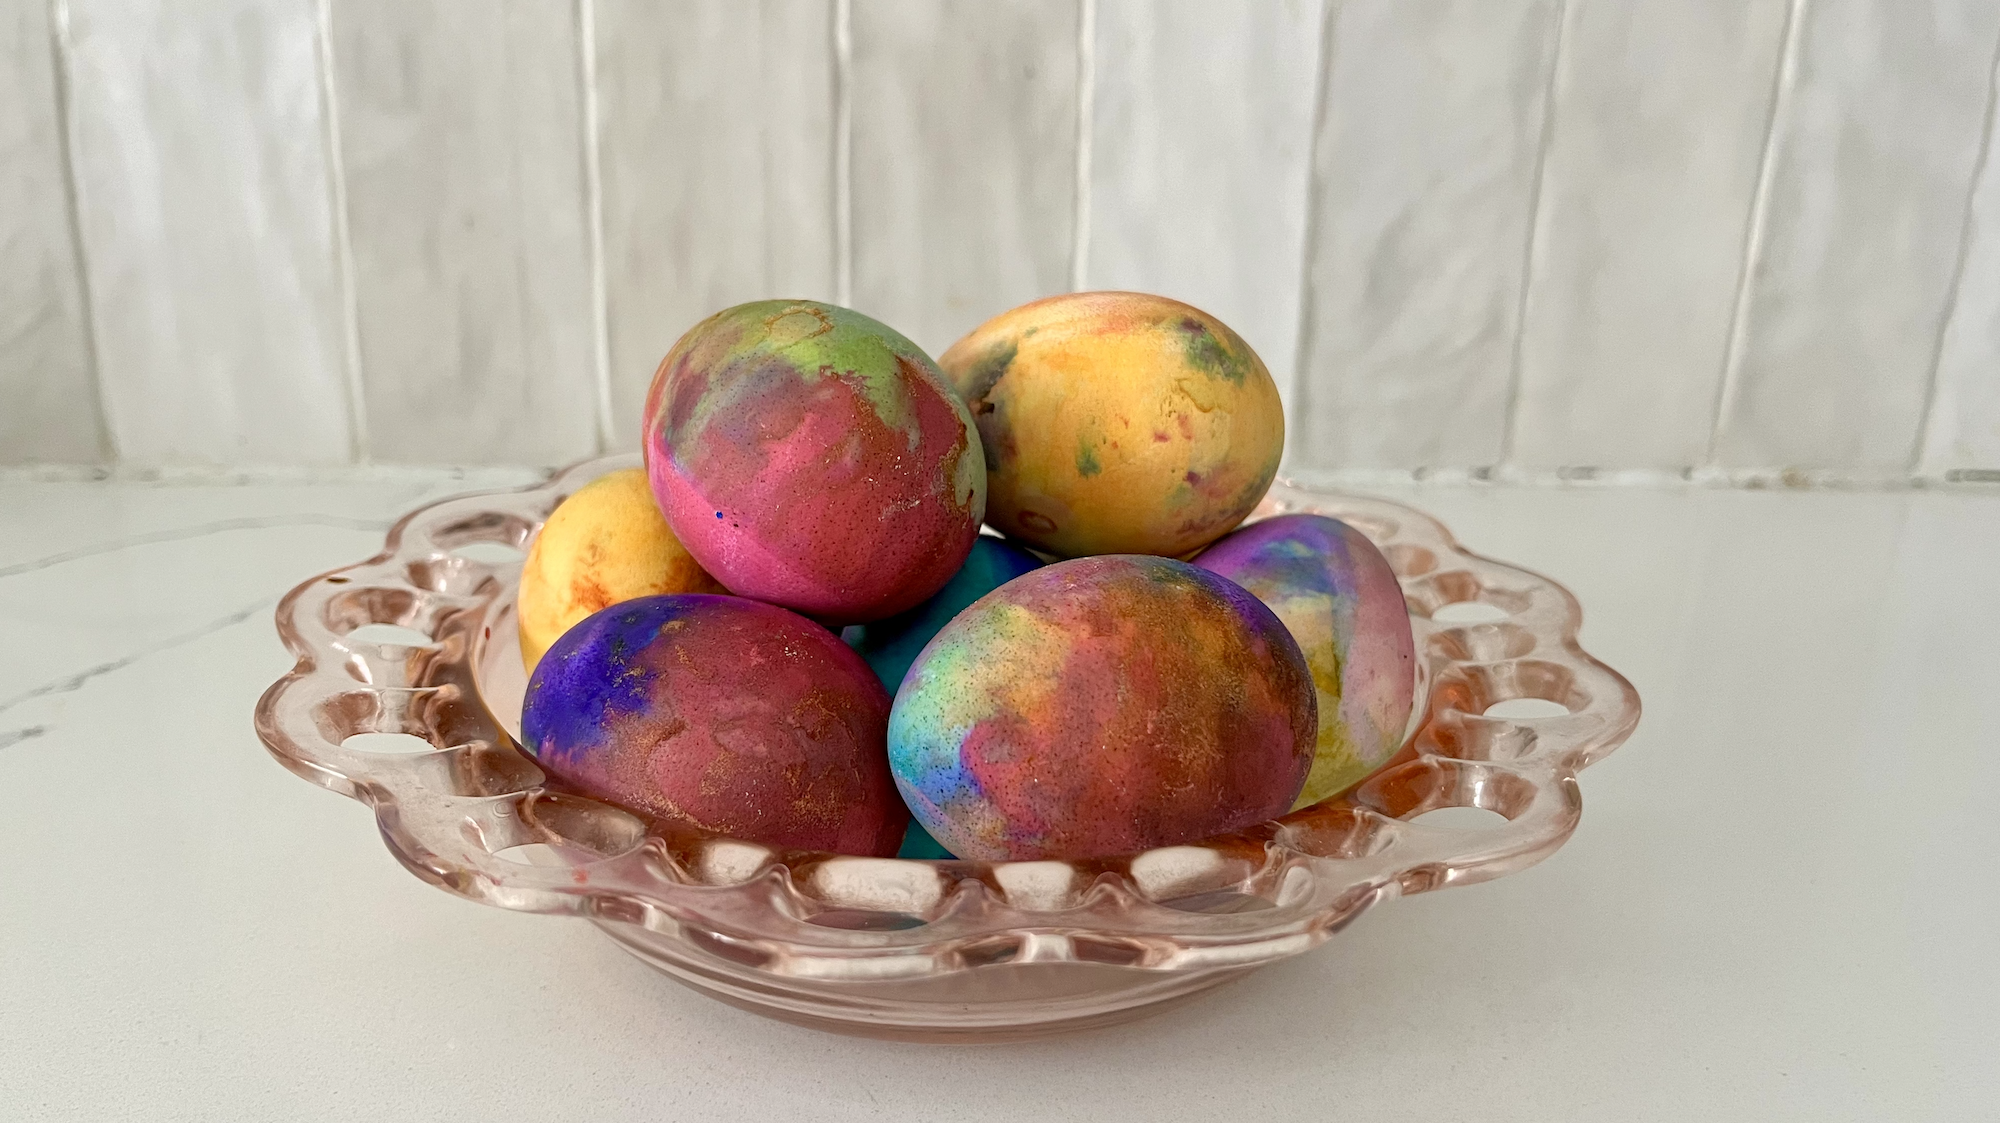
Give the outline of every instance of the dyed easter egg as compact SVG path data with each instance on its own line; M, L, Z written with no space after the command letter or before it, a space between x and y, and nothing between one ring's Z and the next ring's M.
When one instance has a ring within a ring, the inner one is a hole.
M1398 751L1414 699L1414 640L1404 597L1388 561L1364 534L1338 519L1297 513L1244 525L1196 557L1195 564L1232 580L1270 607L1296 639L1312 672L1318 696L1318 733L1315 760L1297 805L1310 805L1346 789L1388 761Z
M976 603L947 624L918 657L896 698L890 722L889 755L897 786L916 818L949 852L968 859L1091 858L1198 840L1270 819L1290 809L1312 763L1316 717L1311 675L1297 646L1268 608L1238 586L1189 564L1152 556L1110 555L1060 562L1019 577Z
M987 322L946 350L939 363L978 421L990 488L988 522L1009 536L1060 556L1138 552L1181 557L1201 548L1238 524L1259 502L1275 476L1284 441L1284 419L1276 385L1257 354L1229 328L1204 312L1164 297L1120 292L1061 295L1024 305Z
M908 817L890 778L883 744L890 699L865 663L827 629L778 607L730 596L674 595L636 599L596 613L561 636L536 668L527 687L522 722L523 744L549 772L586 793L626 806L659 824L701 830L774 846L893 857L903 837Z
M843 636L864 658L892 694L899 688L911 664L931 638L961 611L986 594L1017 577L1044 564L1030 553L987 535L977 538L964 564L944 587L918 607L885 620L849 628Z
M728 308L695 326L675 344L656 373L645 407L644 459L660 508L691 555L733 591L839 624L881 619L922 603L945 584L964 562L985 513L985 467L970 416L923 351L890 328L848 309L809 301L767 301Z
M915 860L950 860L955 857L933 838L916 818L911 819L896 857Z
M728 592L695 562L660 515L643 469L617 470L594 480L564 500L548 518L530 548L522 570L516 605L523 662L530 671L557 637L589 615L611 605L644 596L680 593L721 593Z

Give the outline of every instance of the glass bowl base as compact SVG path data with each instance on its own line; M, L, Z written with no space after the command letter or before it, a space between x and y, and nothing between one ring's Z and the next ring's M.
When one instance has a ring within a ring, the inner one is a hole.
M1195 972L1166 972L1111 965L1070 962L999 964L945 975L864 983L846 979L816 987L795 978L774 989L762 973L692 949L685 940L663 936L637 925L597 919L596 925L635 958L691 989L746 1011L808 1028L868 1038L924 1043L969 1044L1021 1041L1124 1023L1164 1012L1258 969L1254 966Z

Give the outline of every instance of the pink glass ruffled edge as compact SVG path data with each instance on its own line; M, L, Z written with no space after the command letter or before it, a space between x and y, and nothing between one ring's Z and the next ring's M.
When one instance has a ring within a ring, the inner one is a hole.
M1641 710L1632 685L1578 646L1579 604L1551 579L1465 551L1438 521L1399 503L1279 483L1253 517L1309 510L1351 522L1383 548L1401 582L1417 637L1419 692L1411 730L1395 760L1351 791L1247 832L1103 862L930 862L784 852L733 839L652 836L632 814L552 787L514 739L521 677L512 611L521 550L562 497L636 457L608 457L579 464L530 489L453 497L412 512L391 529L382 554L302 583L277 608L278 632L299 663L259 700L255 727L272 754L297 775L372 806L391 852L419 877L468 898L516 910L590 916L646 961L718 997L796 1021L905 1036L1004 1035L1008 1028L1090 1024L1185 995L1253 967L1310 949L1380 899L1500 876L1541 860L1568 839L1582 811L1576 773L1629 737ZM412 733L435 751L394 755L342 744L359 733ZM1407 820L1443 807L1481 807L1501 816L1481 830ZM1540 698L1568 711L1543 717L1486 716L1496 702ZM412 629L428 642L386 643L350 635L372 623Z

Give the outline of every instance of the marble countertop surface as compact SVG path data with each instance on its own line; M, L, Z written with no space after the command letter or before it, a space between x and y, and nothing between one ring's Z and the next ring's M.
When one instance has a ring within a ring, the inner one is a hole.
M366 808L295 779L267 757L250 728L255 699L290 664L270 621L277 597L306 575L374 553L391 518L424 499L525 475L494 471L473 481L425 472L335 483L0 482L0 1119L442 1119L1163 1120L1167 1119L1968 1120L2000 1111L2000 492L1407 487L1388 493L1440 515L1473 549L1542 571L1570 585L1585 606L1584 644L1635 682L1648 710L1631 742L1583 776L1584 820L1565 849L1521 875L1384 904L1321 948L1158 1017L1103 1031L1012 1046L934 1047L848 1039L766 1021L685 990L629 958L585 923L474 906L416 881L383 849Z

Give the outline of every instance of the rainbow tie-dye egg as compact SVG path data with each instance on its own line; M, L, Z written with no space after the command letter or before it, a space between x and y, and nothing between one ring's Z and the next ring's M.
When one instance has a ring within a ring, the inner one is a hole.
M1414 699L1414 638L1400 586L1386 558L1360 531L1339 520L1310 513L1267 518L1234 531L1197 556L1193 563L1235 582L1271 608L1297 641L1312 672L1318 695L1318 737L1314 764L1297 804L1304 807L1345 790L1388 761L1399 749Z
M1304 657L1276 615L1242 588L1194 565L1152 556L1108 555L1057 563L1015 579L963 611L932 639L904 680L889 721L889 758L897 785L915 817L951 854L981 860L1103 857L1198 840L1272 819L1290 809L1312 763L1316 724L1314 688Z

